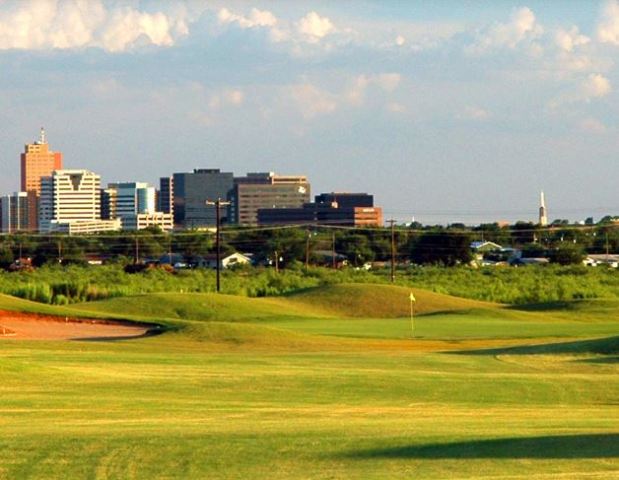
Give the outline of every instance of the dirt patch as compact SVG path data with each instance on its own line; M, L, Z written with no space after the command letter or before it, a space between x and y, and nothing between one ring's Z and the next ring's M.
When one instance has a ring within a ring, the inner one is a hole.
M155 325L103 320L47 316L14 312L0 311L0 341L5 340L112 340L135 338L160 333L160 328Z

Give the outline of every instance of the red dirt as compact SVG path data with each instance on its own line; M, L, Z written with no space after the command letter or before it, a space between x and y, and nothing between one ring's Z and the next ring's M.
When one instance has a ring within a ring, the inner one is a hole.
M152 332L153 326L151 325L125 323L105 320L97 320L48 316L15 312L0 311L0 340L109 340L144 336Z

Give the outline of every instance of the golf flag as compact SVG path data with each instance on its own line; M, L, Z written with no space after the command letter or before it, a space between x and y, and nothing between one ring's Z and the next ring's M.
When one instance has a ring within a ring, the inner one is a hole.
M413 293L411 291L410 296L410 298L409 296L411 302L416 302L416 300Z

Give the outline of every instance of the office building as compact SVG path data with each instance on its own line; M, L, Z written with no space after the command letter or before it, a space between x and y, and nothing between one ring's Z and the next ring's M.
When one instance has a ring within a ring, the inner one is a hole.
M112 220L78 220L67 222L53 223L50 232L72 235L77 235L92 234L104 232L119 231L122 227L121 220L117 218Z
M332 193L322 193L315 196L315 202L321 204L331 204L336 203L341 208L364 207L374 207L374 202L373 195L365 193L330 192Z
M41 128L39 140L30 144L26 144L23 152L20 157L21 191L25 192L29 195L28 206L28 224L25 229L31 231L37 230L38 225L38 200L41 190L41 178L45 176L50 176L54 170L58 170L62 169L62 154L59 152L54 152L50 150L46 139L45 130Z
M258 224L262 226L275 225L325 225L359 227L379 227L383 226L383 216L381 207L338 207L336 203L328 204L309 203L300 208L293 208L259 209L258 214Z
M277 175L272 172L264 173L249 173L244 177L234 178L234 187L231 197L230 214L235 224L251 226L258 224L258 210L266 209L300 208L310 200L310 185L306 176L291 176Z
M101 189L101 218L106 220L111 219L117 218L117 190L113 188Z
M26 231L30 228L29 215L29 197L27 192L16 192L11 195L5 195L0 199L1 221L1 229L2 233L13 233L21 231Z
M206 201L227 200L234 185L234 178L232 172L222 172L218 169L196 169L191 173L174 173L173 178L173 212L175 225L188 229L210 227L216 224L216 212L214 207L206 205ZM228 223L228 214L227 209L221 209L221 223Z
M263 225L326 225L360 227L383 227L383 219L382 208L374 206L373 196L365 193L323 193L315 197L316 202L306 203L300 208L294 208L258 209L258 224Z
M42 127L39 140L31 144L26 144L24 152L21 155L21 191L27 192L34 191L39 195L41 191L41 177L50 176L54 170L58 170L62 169L62 153L51 151L47 142L44 129Z
M86 170L56 170L50 176L41 178L41 189L39 215L39 230L43 232L94 233L100 231L114 230L120 228L120 220L101 220L100 194L100 176L94 173Z
M160 177L160 185L158 199L158 211L165 213L174 214L174 186L173 177Z
M122 223L122 229L130 231L140 230L151 227L157 227L164 231L171 231L174 227L173 215L169 213L159 212L154 212L152 213L142 213L124 217L121 219Z
M102 192L102 218L122 218L139 214L153 213L156 211L155 188L143 182L120 182L108 184L108 188Z

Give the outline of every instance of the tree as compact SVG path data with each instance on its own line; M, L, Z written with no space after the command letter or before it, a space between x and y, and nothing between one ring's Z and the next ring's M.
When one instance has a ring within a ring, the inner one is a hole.
M563 265L581 264L585 256L583 248L579 245L572 243L564 243L549 252L549 258L551 262Z
M336 250L346 256L352 265L359 266L374 259L374 253L369 244L367 236L356 233L349 233L337 241L336 242Z
M413 243L411 254L411 259L414 263L423 264L442 264L448 266L453 266L459 264L468 264L472 259L472 255L470 247L471 239L469 232L462 232L438 230L430 232L423 233L416 242Z

